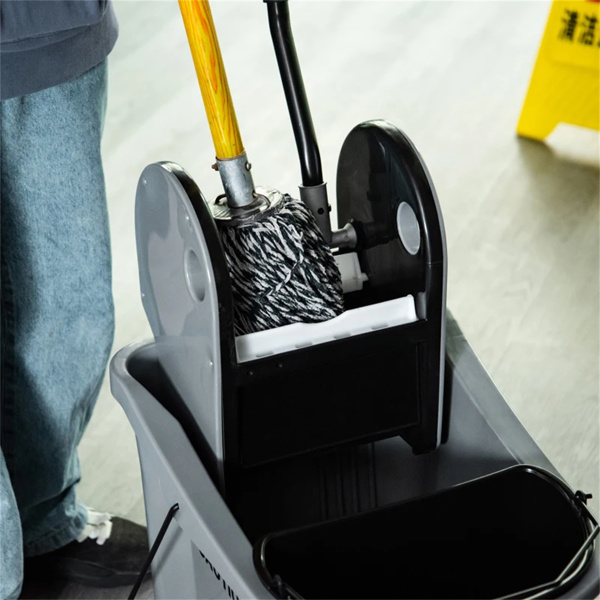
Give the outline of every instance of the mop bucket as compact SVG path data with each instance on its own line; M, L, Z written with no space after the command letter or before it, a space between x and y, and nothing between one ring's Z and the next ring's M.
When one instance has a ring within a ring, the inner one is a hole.
M156 598L251 598L284 597L447 598L542 597L570 592L570 597L587 598L598 592L598 575L586 567L599 558L592 545L599 528L584 506L585 496L571 493L552 473L553 468L502 400L452 321L446 319L446 246L441 210L426 166L408 136L386 121L367 121L352 129L341 148L337 176L339 231L330 231L329 208L307 102L288 104L300 147L312 148L299 191L336 253L344 294L344 314L323 323L297 323L241 335L234 334L234 294L218 223L255 209L250 167L241 143L206 2L180 2L209 119L229 213L218 202L208 203L193 180L177 163L163 162L148 166L141 175L136 202L136 234L142 299L155 341L121 350L111 363L111 386L136 432L141 465ZM270 22L287 98L305 100L285 3L268 2Z
M144 485L144 496L150 543L165 533L152 564L155 598L389 598L594 598L599 594L600 560L593 543L599 528L585 506L585 495L573 492L559 479L558 474L510 409L476 357L450 314L447 335L447 373L446 400L453 405L449 421L450 437L436 452L416 457L400 436L364 446L374 458L373 486L368 495L375 499L374 508L349 517L333 518L306 526L270 530L253 543L209 473L211 464L201 459L202 451L184 430L185 416L172 409L178 394L159 364L156 342L122 348L111 363L111 382L114 395L126 412L136 434ZM269 503L253 508L254 517L276 509L287 491L282 481L272 489ZM328 495L344 497L344 504L362 494L344 495L344 473L341 469L337 477L325 480ZM173 517L165 529L165 517Z
M553 475L536 467L520 465L428 496L345 519L268 535L255 545L254 555L257 571L265 584L278 598L493 598L556 597L571 588L582 576L592 559L594 538L598 532L597 523L585 508L581 494L575 494Z
M355 220L365 198L371 198L364 221L377 225L398 212L399 235L384 245L361 250L371 285L347 294L347 318L399 302L411 294L417 319L403 324L386 321L384 328L374 325L306 346L293 339L294 348L250 353L233 334L232 304L222 251L210 209L192 179L174 163L151 164L142 174L136 204L138 254L144 306L156 339L151 343L120 350L111 363L111 384L136 433L142 471L149 538L155 552L152 568L156 598L258 598L270 597L467 598L549 597L592 598L599 593L598 556L593 543L599 529L584 505L585 495L571 493L502 398L445 308L445 250L442 221L435 193L420 157L405 135L385 122L368 122L352 130L341 152L340 180L348 186L342 217ZM411 204L420 230L420 249L414 255L402 247L402 205ZM390 394L397 423L384 417ZM256 333L275 341L282 329ZM327 366L349 358L355 362L335 370ZM370 375L355 385L359 368ZM369 157L360 170L353 157ZM400 278L398 262L412 275ZM327 322L310 328L319 332L331 326ZM385 362L396 353L398 367ZM287 395L294 401L290 411L285 410ZM377 260L383 249L390 260Z

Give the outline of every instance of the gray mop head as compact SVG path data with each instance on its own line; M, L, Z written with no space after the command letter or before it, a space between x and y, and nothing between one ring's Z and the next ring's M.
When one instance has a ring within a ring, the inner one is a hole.
M265 330L299 322L318 322L330 319L343 312L343 298L340 272L329 247L321 234L310 210L300 201L285 195L282 204L275 210L256 220L219 228L233 288L235 331L237 335Z

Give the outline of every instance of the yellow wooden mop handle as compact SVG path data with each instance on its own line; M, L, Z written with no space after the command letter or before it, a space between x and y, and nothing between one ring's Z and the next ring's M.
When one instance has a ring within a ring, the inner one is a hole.
M235 158L243 154L244 149L234 109L212 16L208 0L178 0L192 54L215 149L217 159L224 160Z

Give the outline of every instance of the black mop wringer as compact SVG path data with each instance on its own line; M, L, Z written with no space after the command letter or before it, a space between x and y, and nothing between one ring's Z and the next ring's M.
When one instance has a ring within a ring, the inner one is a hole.
M328 212L321 207L314 209L324 234L306 204L274 189L254 187L251 169L240 135L208 0L178 0L180 6L216 152L216 168L220 175L225 193L217 199L212 211L218 226L231 280L235 311L235 331L238 335L272 328L297 322L317 322L327 320L343 313L342 281L340 273L328 243L331 237ZM301 188L305 197L323 196L324 190L319 161L319 175ZM323 227L323 214L327 221Z

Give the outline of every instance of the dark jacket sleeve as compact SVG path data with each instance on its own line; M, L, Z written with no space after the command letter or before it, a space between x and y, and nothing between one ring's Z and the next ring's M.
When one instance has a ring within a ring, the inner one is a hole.
M72 80L104 61L113 48L118 36L118 23L110 0L0 0L0 82L0 101L31 94Z
M27 41L63 33L66 37L83 28L98 23L103 17L107 4L107 0L1 0L0 5L0 38L3 47L17 45L21 48Z

